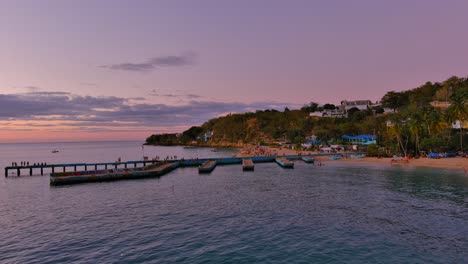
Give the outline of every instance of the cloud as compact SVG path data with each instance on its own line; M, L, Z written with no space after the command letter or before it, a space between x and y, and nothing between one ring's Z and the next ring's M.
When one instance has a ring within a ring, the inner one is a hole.
M133 99L110 96L105 97L85 96L61 92L49 92L43 91L18 94L0 94L0 127L4 127L1 123L22 122L23 128L34 127L44 127L53 126L57 128L64 127L73 127L81 131L96 129L112 131L117 128L124 129L140 128L148 131L162 129L186 127L194 125L200 125L210 119L228 113L239 113L261 109L275 109L282 110L285 106L292 107L294 105L275 102L258 102L250 104L231 102L220 102L210 101L206 102L190 101L182 105L155 104L142 101L130 101Z
M139 72L146 72L154 70L159 67L178 67L182 66L191 65L195 63L195 59L196 57L195 53L186 53L178 56L174 55L156 57L150 58L143 62L136 63L128 62L99 66L102 68L106 68L112 70L117 70Z
M80 85L85 86L97 86L97 84L93 83L91 83L81 82Z
M202 96L194 94L162 94L156 91L157 90L153 90L148 94L149 96L160 97L174 98L183 99L198 99L202 97Z
M32 92L36 92L40 90L40 88L35 86L26 86L25 89L26 87L27 91Z

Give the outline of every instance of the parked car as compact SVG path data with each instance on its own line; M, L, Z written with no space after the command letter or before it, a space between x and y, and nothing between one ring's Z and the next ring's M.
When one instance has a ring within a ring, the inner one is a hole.
M435 159L439 159L441 158L439 153L435 152L432 152L428 154L427 157L430 158Z

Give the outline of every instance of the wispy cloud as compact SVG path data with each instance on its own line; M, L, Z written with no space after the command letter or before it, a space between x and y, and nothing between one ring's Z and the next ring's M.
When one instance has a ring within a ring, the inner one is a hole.
M23 122L23 128L34 127L49 127L72 126L79 130L102 129L112 131L116 128L138 128L150 130L156 130L164 128L174 128L201 124L210 119L228 113L237 113L262 109L282 109L286 106L293 107L291 104L274 102L261 102L249 104L241 103L207 101L209 102L189 101L182 105L155 104L137 100L133 98L83 96L69 93L59 92L42 91L16 94L0 94L0 127L5 127L5 123L18 122Z
M150 58L143 62L126 62L114 64L99 66L102 68L106 68L112 70L117 70L139 72L146 72L154 70L160 67L177 67L195 64L196 54L191 52L180 55L173 55L154 57Z
M149 96L158 97L174 98L181 99L197 99L202 98L202 96L194 94L181 93L175 94L177 93L161 93L155 90L153 90L148 94Z
M91 83L81 82L80 85L85 86L97 86L97 84L93 83Z

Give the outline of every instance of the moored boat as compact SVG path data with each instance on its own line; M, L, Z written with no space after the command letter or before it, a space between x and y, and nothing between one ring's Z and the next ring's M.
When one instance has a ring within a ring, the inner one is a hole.
M291 161L285 158L276 158L275 161L277 164L284 168L294 168L294 163Z
M199 173L209 173L213 171L217 164L218 163L214 160L209 160L200 165L198 169L199 169Z
M307 163L314 163L315 161L315 159L311 157L307 157L303 156L305 157L301 157L302 160Z

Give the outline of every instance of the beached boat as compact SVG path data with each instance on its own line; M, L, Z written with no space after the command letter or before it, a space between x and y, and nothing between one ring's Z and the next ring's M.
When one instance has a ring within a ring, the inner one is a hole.
M276 158L275 161L277 164L284 168L294 168L294 163L291 161L285 158Z
M314 163L315 161L315 159L311 157L301 157L302 160L307 163Z
M254 164L252 160L253 159L245 159L243 160L242 161L242 166L244 171L253 171L254 169Z
M198 169L199 169L199 173L209 173L213 171L217 164L218 163L214 160L209 160L200 165Z
M332 155L334 156L329 156L329 159L332 160L339 160L341 157L338 155Z

